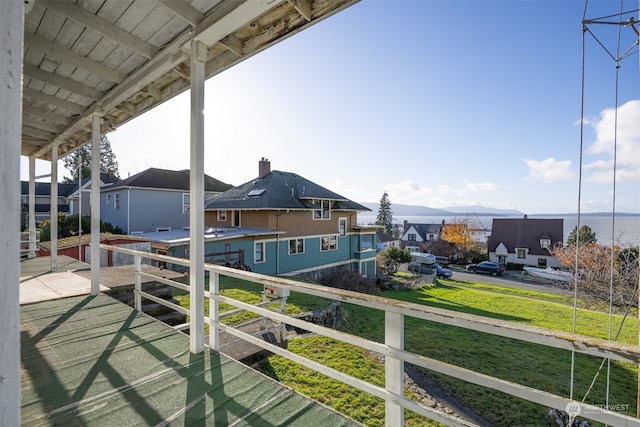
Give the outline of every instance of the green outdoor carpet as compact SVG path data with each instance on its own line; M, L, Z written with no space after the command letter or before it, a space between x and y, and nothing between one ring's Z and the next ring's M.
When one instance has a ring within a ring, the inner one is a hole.
M208 349L202 354L193 355L189 351L189 338L158 321L104 295L74 297L21 306L21 338L22 424L26 426L220 426L350 426L359 424L301 395L225 356Z

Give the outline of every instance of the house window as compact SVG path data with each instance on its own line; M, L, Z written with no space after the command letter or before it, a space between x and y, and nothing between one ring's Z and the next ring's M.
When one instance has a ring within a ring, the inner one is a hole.
M333 235L335 236L325 236L321 237L321 251L325 251L336 250L337 248L337 236Z
M111 205L111 194L107 194L106 197L106 205L109 206Z
M412 233L408 234L407 237L408 241L416 241L416 234Z
M544 249L549 249L551 246L551 239L541 239L540 242L541 248Z
M373 249L373 235L371 234L365 234L360 236L360 250L362 251L369 250Z
M431 241L435 240L435 235L431 234L429 234L427 238L427 240Z
M120 193L115 193L114 196L114 209L119 209L120 207Z
M538 267L542 268L546 268L547 266L547 259L545 258L538 258Z
M344 237L345 235L346 237L346 229L347 219L345 218L340 218L339 221L339 235Z
M303 237L298 239L290 239L289 242L289 254L297 254L304 253L304 241Z
M330 211L329 204L330 204L328 200L319 200L320 208L313 211L313 216L314 220L326 219L330 219Z
M520 259L526 259L526 250L524 249L517 249L517 258Z
M189 214L190 212L190 197L189 193L183 193L182 196L182 210L183 214Z
M227 217L227 211L225 210L221 210L223 211L218 211L218 221L226 221Z
M156 232L162 232L171 231L171 227L158 227L157 229L156 227Z
M260 263L265 261L264 244L264 242L257 242L255 243L254 252L254 260L256 263Z

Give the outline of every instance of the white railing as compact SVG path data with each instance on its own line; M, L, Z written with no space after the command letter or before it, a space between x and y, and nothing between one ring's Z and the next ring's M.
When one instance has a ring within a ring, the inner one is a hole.
M472 426L473 424L421 404L404 396L404 362L409 363L462 380L506 393L551 408L565 409L570 404L592 420L614 426L640 426L640 420L593 405L577 402L564 397L480 373L404 350L404 320L406 316L445 324L598 357L640 364L640 346L599 339L426 306L370 295L218 266L205 263L205 269L210 275L210 291L204 293L210 300L210 314L203 321L210 325L209 345L218 351L218 333L223 331L385 400L386 404L386 426L404 426L403 408L448 425ZM297 327L381 354L385 359L385 387L380 387L338 371L274 345L220 322L218 307L219 301L282 323ZM298 292L384 311L385 315L385 344L379 343L291 317L268 309L228 298L219 294L219 275L246 280L272 288ZM193 317L189 310L144 292L141 288L142 276L190 292L190 286L142 272L141 259L146 258L188 267L188 260L104 245L100 248L134 255L136 272L135 291L135 308L141 311L141 298L146 298Z

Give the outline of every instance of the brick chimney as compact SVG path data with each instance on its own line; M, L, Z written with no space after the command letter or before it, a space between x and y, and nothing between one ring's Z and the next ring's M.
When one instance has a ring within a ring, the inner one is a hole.
M271 172L270 164L269 160L263 157L262 158L259 162L259 174L258 178L262 178L266 175Z

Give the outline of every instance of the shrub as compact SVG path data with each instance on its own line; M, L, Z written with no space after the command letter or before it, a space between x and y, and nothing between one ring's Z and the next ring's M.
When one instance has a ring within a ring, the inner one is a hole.
M379 291L374 280L362 276L362 275L355 271L344 268L328 270L319 278L319 283L325 286L368 294L377 295Z

